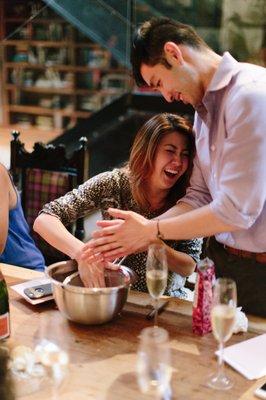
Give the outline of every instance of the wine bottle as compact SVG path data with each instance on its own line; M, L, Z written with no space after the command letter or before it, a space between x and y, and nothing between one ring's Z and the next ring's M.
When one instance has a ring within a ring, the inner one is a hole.
M0 269L0 340L8 338L10 335L10 324L9 305L8 292L6 283L1 271Z

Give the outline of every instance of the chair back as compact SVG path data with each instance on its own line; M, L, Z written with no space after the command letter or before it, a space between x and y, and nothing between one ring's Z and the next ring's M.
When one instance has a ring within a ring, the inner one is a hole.
M79 140L79 146L68 158L66 154L65 146L61 144L56 146L52 145L45 145L39 142L35 143L32 152L26 151L24 144L19 140L20 133L17 131L12 131L10 171L16 186L21 196L21 200L24 213L31 230L35 219L45 203L49 202L63 195L88 179L89 158L87 144L87 138L82 136ZM32 233L37 245L43 253L47 263L62 260L63 255L59 252L51 247L34 232ZM85 235L84 228L84 218L76 220L75 227L67 227L72 233L74 228L74 235L82 241Z

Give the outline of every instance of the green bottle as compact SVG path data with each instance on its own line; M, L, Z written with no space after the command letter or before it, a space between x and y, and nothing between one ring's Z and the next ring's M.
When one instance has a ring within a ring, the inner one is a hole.
M9 352L7 348L6 348L2 345L0 345L0 399L3 400L15 400L15 396L14 385L11 375L10 370L8 367L9 359Z
M10 335L10 324L9 305L8 292L6 283L1 271L0 269L0 340L7 339Z

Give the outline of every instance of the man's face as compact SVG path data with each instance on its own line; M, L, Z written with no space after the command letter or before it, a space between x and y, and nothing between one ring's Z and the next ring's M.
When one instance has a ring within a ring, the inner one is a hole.
M178 101L182 101L186 104L188 103L195 107L200 103L201 103L204 93L198 74L194 67L190 63L184 62L180 66L177 62L173 62L169 70L164 64L157 64L154 66L149 66L145 64L142 64L140 70L142 76L148 86L161 93L167 102Z

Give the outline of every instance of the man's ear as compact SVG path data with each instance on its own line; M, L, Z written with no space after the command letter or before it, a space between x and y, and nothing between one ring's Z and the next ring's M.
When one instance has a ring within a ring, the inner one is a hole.
M178 45L173 42L172 42L169 41L164 44L164 51L167 62L168 61L171 66L173 62L175 63L182 64L184 60L183 61L183 57L181 49Z

